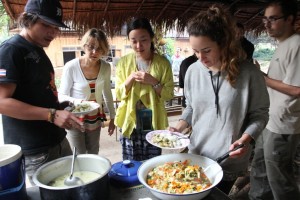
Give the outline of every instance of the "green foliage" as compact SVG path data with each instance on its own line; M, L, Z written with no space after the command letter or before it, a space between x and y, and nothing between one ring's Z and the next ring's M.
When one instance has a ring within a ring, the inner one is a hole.
M255 50L253 56L256 60L266 61L270 61L273 55L275 50L273 49L266 48L262 48L262 49Z
M171 57L174 53L175 50L174 49L175 40L171 38L166 38L165 50L167 54Z
M9 18L6 12L2 3L2 1L0 1L0 42L1 42L8 38L9 37L8 32L8 30Z
M2 1L0 1L0 17L4 15L6 15L5 9L3 5Z

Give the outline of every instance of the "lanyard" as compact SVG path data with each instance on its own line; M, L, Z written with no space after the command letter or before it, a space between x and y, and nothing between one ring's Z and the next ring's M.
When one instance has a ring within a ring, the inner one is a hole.
M219 78L221 73L220 70L217 74L217 81L216 85L214 84L213 79L212 71L209 71L210 76L212 85L214 91L215 97L215 104L217 117L218 117L219 111L219 94L218 96L220 86L219 83Z

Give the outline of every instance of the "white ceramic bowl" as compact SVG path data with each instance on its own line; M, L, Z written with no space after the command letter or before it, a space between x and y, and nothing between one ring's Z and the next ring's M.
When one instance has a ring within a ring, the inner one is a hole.
M181 153L179 154L167 154L155 157L150 159L146 161L139 167L138 172L138 177L140 182L146 187L158 198L164 200L199 200L203 198L208 195L212 188L216 186L221 180L223 176L223 171L220 165L215 161L206 157L192 154ZM210 187L200 192L188 194L172 194L164 192L159 191L150 187L146 182L146 178L149 171L155 167L163 164L167 162L179 161L183 161L189 159L191 160L191 164L196 164L205 169L206 167L210 166L205 173L211 182L212 184Z

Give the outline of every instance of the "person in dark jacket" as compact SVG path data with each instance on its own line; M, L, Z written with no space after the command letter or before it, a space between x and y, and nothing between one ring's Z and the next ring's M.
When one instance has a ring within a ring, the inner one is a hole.
M239 23L235 24L237 25L237 37L240 39L241 45L247 56L247 59L250 61L252 61L253 58L254 46L250 41L246 39L244 35L245 33L244 27L243 24Z
M191 64L192 64L198 60L195 54L192 55L188 57L183 60L180 66L179 77L179 87L184 89L184 80L186 72ZM182 105L185 109L186 105L184 93L184 90L183 92L183 96Z

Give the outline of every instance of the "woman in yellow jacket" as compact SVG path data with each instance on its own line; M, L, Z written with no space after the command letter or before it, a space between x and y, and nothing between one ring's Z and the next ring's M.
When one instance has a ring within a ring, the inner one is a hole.
M144 18L134 19L128 26L127 35L134 52L121 58L117 64L116 73L116 98L121 101L116 113L115 121L115 125L121 128L122 134L120 138L123 152L123 160L145 160L161 154L161 149L154 147L145 140L145 136L149 131L166 129L168 126L168 121L165 106L165 101L172 99L174 94L174 87L172 71L169 61L164 57L155 53L153 42L154 33L148 20Z

